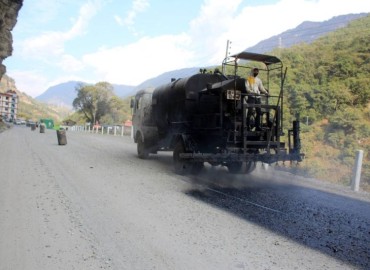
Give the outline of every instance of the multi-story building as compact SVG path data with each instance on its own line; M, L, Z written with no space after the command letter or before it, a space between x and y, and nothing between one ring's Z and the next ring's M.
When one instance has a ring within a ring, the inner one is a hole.
M0 117L4 120L10 121L14 121L17 117L18 103L18 96L16 92L12 90L9 90L5 93L0 93Z

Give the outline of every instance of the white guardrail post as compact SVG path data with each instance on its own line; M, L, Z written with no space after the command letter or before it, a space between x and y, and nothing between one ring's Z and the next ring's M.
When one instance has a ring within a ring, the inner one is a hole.
M359 190L361 174L362 161L363 157L363 150L358 150L356 153L355 165L352 178L351 185L352 190L358 192Z
M112 132L112 135L116 136L120 134L121 136L125 136L126 132L127 130L127 133L130 131L130 136L132 139L134 135L134 127L132 126L127 126L121 125L123 126L111 126L106 128L106 134L110 135ZM86 126L82 126L73 125L75 126L70 126L67 128L71 131L79 132L94 133L98 134L99 133L99 128L95 126L91 127L90 125ZM104 128L105 127L101 126L101 133L103 136L104 132ZM130 130L128 130L126 129L130 128Z

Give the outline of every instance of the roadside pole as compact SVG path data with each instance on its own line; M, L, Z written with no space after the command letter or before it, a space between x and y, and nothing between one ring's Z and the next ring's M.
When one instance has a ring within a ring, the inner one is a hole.
M355 165L352 178L351 185L352 190L358 192L359 190L361 174L362 161L363 157L363 150L358 150L356 153Z

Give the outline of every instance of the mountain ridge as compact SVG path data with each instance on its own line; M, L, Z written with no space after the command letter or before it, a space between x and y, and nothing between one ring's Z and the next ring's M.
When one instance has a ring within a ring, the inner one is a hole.
M358 14L350 14L335 16L328 20L320 22L304 21L296 27L292 29L287 30L277 35L271 37L267 39L261 41L255 45L251 47L246 48L245 51L251 51L257 53L265 53L279 47L282 48L288 48L294 45L301 43L305 43L310 44L315 40L323 36L340 28L347 26L351 21L356 20L369 15L369 13L360 13Z

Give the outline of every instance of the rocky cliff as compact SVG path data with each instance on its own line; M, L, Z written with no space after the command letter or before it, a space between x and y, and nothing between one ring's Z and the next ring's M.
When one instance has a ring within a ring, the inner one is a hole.
M2 64L3 60L12 54L12 49L13 49L12 45L13 41L11 32L16 24L19 10L20 10L23 4L23 0L0 0L0 79L6 71L6 67Z

